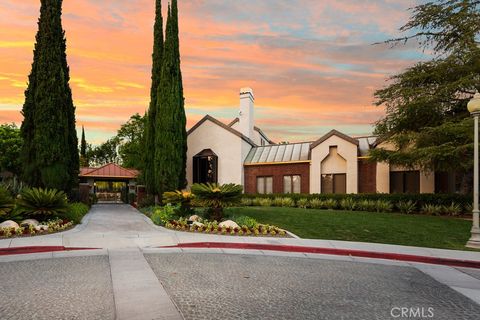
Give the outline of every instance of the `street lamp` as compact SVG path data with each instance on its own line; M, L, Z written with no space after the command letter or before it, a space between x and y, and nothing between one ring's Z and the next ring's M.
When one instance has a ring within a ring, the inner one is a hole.
M480 101L480 93L477 91L473 98L468 103L467 107L474 119L474 175L473 198L473 209L472 213L473 217L473 223L471 231L471 237L465 246L472 248L480 249L480 238L479 215L479 144L479 139L478 135L479 131Z

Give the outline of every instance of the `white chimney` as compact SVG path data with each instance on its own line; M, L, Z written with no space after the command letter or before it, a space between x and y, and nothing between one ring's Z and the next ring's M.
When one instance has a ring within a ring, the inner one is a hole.
M254 100L253 89L246 87L248 88L241 88L240 93L240 101L239 124L239 131L245 136L253 140L254 132Z

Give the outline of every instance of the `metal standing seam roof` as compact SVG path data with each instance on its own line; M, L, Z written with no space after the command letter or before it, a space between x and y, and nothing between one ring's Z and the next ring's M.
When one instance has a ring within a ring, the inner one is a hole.
M258 146L251 149L245 161L245 164L279 163L290 162L305 161L309 161L309 153L311 142L305 142L303 143L298 143L275 145Z
M116 178L129 178L133 179L137 177L139 173L137 170L124 168L116 164L112 163L109 163L105 165L98 168L81 168L79 176L82 177L93 177Z

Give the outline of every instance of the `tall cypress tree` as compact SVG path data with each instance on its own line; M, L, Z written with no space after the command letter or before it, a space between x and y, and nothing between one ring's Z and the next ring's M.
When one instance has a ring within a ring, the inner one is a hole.
M25 95L25 101L22 112L24 117L21 129L24 145L22 152L23 172L23 179L32 186L55 188L66 191L70 191L77 181L79 167L78 144L75 128L75 110L69 85L69 70L66 57L66 41L61 22L62 0L41 0L41 8L31 73L29 77L29 83Z
M152 68L150 97L150 103L147 116L147 120L145 134L144 171L143 173L148 193L155 194L158 192L156 184L155 171L155 134L157 115L157 92L161 78L161 72L163 61L164 40L163 31L163 22L161 0L156 0L156 6L154 30L154 41L152 59Z
M89 162L87 158L87 142L86 142L84 126L82 126L82 132L80 148L80 165L83 167L87 167L89 166Z
M187 144L186 119L184 104L182 77L180 65L179 37L178 18L178 8L176 0L172 0L168 15L166 31L166 38L164 50L164 62L161 74L161 80L158 90L158 101L157 124L155 158L155 165L157 181L157 186L159 194L176 189L181 189L185 187L186 183L185 173Z

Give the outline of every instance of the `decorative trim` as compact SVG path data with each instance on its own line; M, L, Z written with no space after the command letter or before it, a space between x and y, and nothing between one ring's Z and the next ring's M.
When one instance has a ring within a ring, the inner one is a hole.
M311 160L303 160L299 161L294 161L276 162L271 162L253 163L245 163L244 166L254 166L273 165L281 165L296 164L307 163L311 163Z
M325 141L329 138L335 135L344 140L353 144L357 146L359 145L359 141L358 140L351 137L336 130L332 130L326 134L313 143L310 147L311 151L313 149Z

